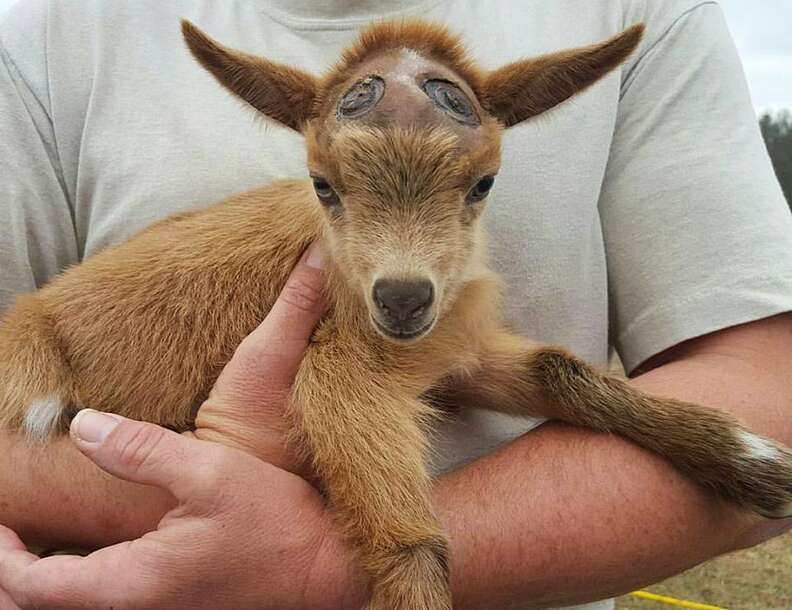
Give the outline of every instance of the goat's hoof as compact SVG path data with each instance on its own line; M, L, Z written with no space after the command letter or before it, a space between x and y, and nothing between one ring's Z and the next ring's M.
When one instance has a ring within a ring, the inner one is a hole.
M447 543L443 538L439 538L431 542L402 549L385 562L389 567L375 579L372 594L367 610L452 610L449 582L448 555Z
M736 459L743 473L742 480L747 505L762 517L774 519L792 518L792 452L776 443L746 431L742 431L739 436L744 451Z

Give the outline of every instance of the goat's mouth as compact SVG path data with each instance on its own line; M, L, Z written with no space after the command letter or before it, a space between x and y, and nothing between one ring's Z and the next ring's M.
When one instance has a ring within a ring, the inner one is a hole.
M377 331L387 339L401 343L413 342L429 333L435 324L438 317L434 316L427 320L419 321L418 324L389 324L382 321L378 320L376 316L371 315L371 320Z

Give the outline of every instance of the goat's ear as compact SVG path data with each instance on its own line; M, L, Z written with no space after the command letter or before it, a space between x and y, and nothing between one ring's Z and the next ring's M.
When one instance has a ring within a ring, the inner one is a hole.
M315 77L298 69L227 48L212 39L190 22L183 19L181 23L183 37L191 53L200 64L215 77L220 84L265 115L297 131L301 131L306 121L313 117L315 103L319 83Z
M480 96L482 105L508 128L552 108L593 84L623 62L637 47L643 35L644 26L638 23L618 35L604 42L586 47L558 52L509 64L489 73L485 78Z

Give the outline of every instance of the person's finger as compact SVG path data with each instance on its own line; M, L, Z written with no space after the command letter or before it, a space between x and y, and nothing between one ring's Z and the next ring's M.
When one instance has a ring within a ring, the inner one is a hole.
M35 564L41 560L38 556L28 552L24 544L14 532L6 527L0 526L0 610L17 610L21 608L45 607L40 596L42 589L33 582L33 573L38 571Z
M0 525L0 553L4 553L8 551L17 550L26 550L26 547L19 537L10 529L4 526Z
M214 485L223 461L220 447L189 438L153 424L129 420L120 416L84 409L78 413L72 422L70 430L72 439L81 451L102 469L124 480L156 486L168 490L181 502L187 501L197 492L203 492Z
M0 525L0 590L10 591L13 584L15 584L15 576L39 559L37 556L27 551L26 547L19 537L12 530Z
M305 252L295 267L276 301L265 319L239 346L218 384L222 391L228 390L234 393L237 386L251 390L250 379L257 379L268 395L281 393L289 390L315 327L327 308L323 253L319 243L314 243Z
M15 603L11 596L4 591L0 587L0 610L21 610L21 607Z
M119 600L129 601L130 597L137 588L135 584L139 575L136 571L136 566L126 551L130 543L123 543L97 551L86 557L59 555L42 559L27 551L15 533L0 525L0 610L17 610L21 608L34 608L44 610L92 610L98 607L117 607Z
M298 341L307 344L317 323L327 307L325 295L324 253L320 242L315 242L307 249L294 269L264 322L264 326L280 329L281 335L290 341Z
M27 579L24 574L34 562L38 561L39 557L27 551L26 547L17 534L5 526L0 526L0 610L16 610L22 605L28 606L31 604L29 587L26 586Z

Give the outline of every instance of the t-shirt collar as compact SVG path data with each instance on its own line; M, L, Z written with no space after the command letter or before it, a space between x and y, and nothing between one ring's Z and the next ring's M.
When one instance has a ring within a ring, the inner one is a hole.
M444 0L268 0L261 3L262 7L276 19L288 25L315 28L337 28L354 27L373 20L393 18L408 14L419 14Z

